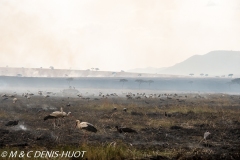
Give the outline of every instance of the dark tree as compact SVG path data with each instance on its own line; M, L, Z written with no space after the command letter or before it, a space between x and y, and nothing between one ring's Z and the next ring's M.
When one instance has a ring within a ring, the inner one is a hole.
M149 80L146 82L150 85L148 86L152 85L150 84L155 82L153 80Z
M120 81L122 84L122 89L123 87L123 86L125 82L129 82L128 81L127 79L120 79Z
M145 81L141 79L137 79L136 81L135 79L135 82L139 83L139 87L140 89L140 85L144 82L145 82Z

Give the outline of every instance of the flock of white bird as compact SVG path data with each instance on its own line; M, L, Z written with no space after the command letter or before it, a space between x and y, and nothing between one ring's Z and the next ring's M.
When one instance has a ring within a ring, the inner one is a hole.
M71 112L65 113L67 112L64 112L62 106L60 110L61 111L55 111L44 117L44 121L50 119L54 119L54 124L53 122L54 128L54 130L57 125L58 127L58 123L56 126L56 121L65 117L71 116ZM139 97L152 98L162 97L164 96L168 98L171 96L172 96L174 97L179 95L175 94L150 94L148 95L144 93L140 93L134 94L130 92L125 94L127 98L127 99L131 99L134 97L136 97L136 99L139 99ZM82 129L87 131L96 133L97 131L96 127L92 124L87 122L81 122L80 120L76 120L76 124L75 128L77 128ZM11 93L10 95L4 94L0 95L5 99L12 98L13 103L15 103L19 100L14 96L16 96L16 92L14 92L13 96ZM99 92L99 96L103 98L106 98L110 96L119 96L115 93L109 94L104 95L102 92ZM27 99L31 99L31 97L35 94L31 93L24 93L21 95ZM43 91L38 91L38 93L40 96L44 96L46 98L50 97L50 92L45 95L43 95ZM203 140L207 140L207 138L211 133L208 131L206 131L203 136ZM130 130L134 131L134 130L127 128L118 128L117 126L117 130L121 133L125 130ZM83 98L82 94L78 94L77 96L81 98L85 99L87 98ZM127 112L127 108L124 108L123 111ZM185 95L184 98L187 98L187 95ZM70 103L67 104L70 106ZM85 132L84 137L86 133L87 132ZM89 97L88 101L90 99ZM116 110L116 108L113 109ZM202 141L201 139L200 143Z

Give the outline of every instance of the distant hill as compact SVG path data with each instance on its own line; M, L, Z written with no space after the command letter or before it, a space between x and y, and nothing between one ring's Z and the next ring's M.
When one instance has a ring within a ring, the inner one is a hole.
M141 68L129 70L127 72L101 71L81 70L77 70L46 68L20 68L0 67L0 76L6 76L29 77L86 77L167 77L171 76L178 77L182 77L187 76L192 73L196 76L200 76L201 73L206 74L212 77L218 76L220 77L224 75L226 78L229 74L233 74L233 77L240 77L240 51L213 51L203 55L195 55L173 66L165 68L154 68L150 67L146 68Z
M191 73L198 75L202 73L212 75L218 76L227 75L231 73L235 75L240 75L240 51L213 51L203 55L195 55L187 59L186 60L171 67L165 69L160 73L171 74L184 75L188 75Z
M235 76L240 76L240 51L213 51L203 55L195 55L189 58L184 61L170 67L162 68L147 68L139 70L132 70L135 71L145 71L142 73L152 73L152 71L156 71L156 73L160 74L181 75L188 75L192 73L196 76L200 76L201 73L206 74L210 76L221 76L225 75L227 78L228 74L232 74Z

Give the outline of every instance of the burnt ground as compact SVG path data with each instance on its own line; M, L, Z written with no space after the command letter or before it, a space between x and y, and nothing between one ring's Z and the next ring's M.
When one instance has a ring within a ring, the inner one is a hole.
M62 97L52 96L48 98L41 96L32 96L29 100L21 96L15 96L19 99L14 105L11 97L5 100L1 96L0 107L0 148L10 148L14 147L27 149L36 148L52 148L65 145L75 147L83 144L94 145L117 143L123 143L142 151L149 151L144 159L229 159L240 159L240 95L206 94L185 94L183 95L174 95L151 98L146 98L136 99L136 97L129 99L122 97L110 96L106 98L96 96L87 98L87 96L81 98L77 97ZM57 128L53 129L53 120L44 121L43 118L52 112L60 110L61 106L65 112L71 112L72 116L60 120ZM88 133L88 138L84 138L84 131L75 128L75 120L77 119L91 123L99 130L96 134L92 133ZM116 131L115 125L125 127L129 127L136 130L139 134L121 134ZM4 125L11 120L19 120L18 126L8 127ZM207 130L211 133L207 140L203 140L203 135ZM123 108L127 108L127 112L123 112ZM112 110L115 106L118 110ZM66 105L70 102L70 106Z

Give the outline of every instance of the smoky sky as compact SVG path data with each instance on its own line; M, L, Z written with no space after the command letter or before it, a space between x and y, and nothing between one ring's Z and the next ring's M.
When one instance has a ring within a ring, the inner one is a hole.
M165 67L173 65L180 62L193 55L198 54L202 55L214 50L240 50L240 1L236 0L170 0L155 0L151 1L143 0L123 0L119 1L107 0L96 1L96 0L69 1L65 0L0 0L0 66L19 67L48 68L53 65L55 68L76 69L100 68L100 70L112 70L117 71L135 68L152 67Z

